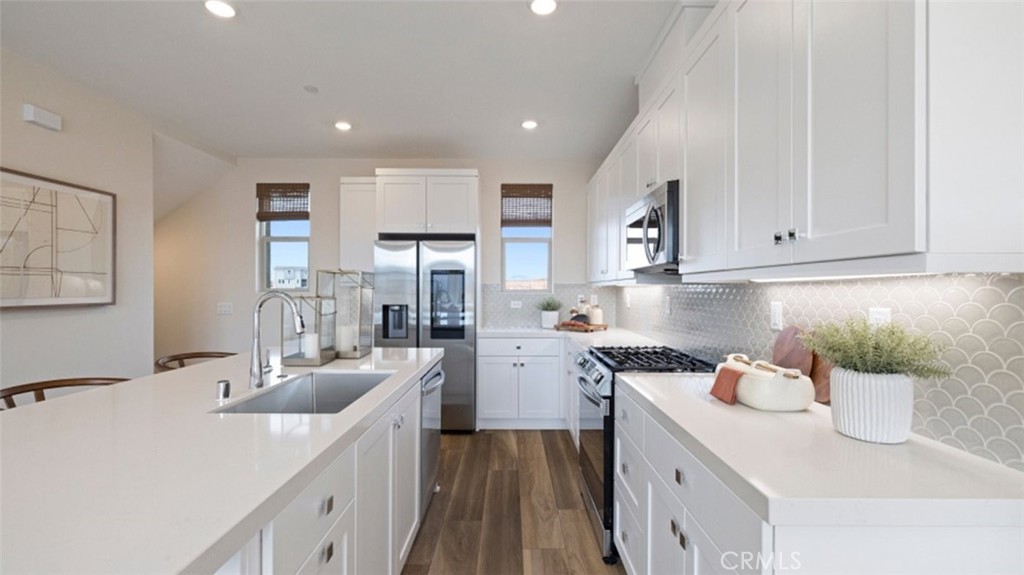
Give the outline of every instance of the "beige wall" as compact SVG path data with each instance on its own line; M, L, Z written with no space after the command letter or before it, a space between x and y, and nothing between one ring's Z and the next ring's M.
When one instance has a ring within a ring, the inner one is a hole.
M417 160L239 159L237 166L221 183L159 221L155 228L156 288L156 355L203 349L246 351L251 339L251 308L256 296L256 266L255 187L258 182L309 182L311 186L311 270L338 267L339 179L344 176L372 176L377 167L422 168L478 168L480 176L482 283L500 282L499 216L501 183L552 183L554 187L554 281L558 283L586 283L586 213L585 184L596 167L592 162L480 160ZM271 344L277 340L278 316L273 303L264 315L264 336ZM233 303L234 315L220 316L215 314L217 302Z
M76 376L139 376L151 372L153 345L153 210L152 130L148 121L116 102L6 49L2 54L2 85L0 133L0 164L5 167L111 192L117 195L117 304L112 306L28 310L6 309L0 312L0 385L7 386L42 379ZM63 132L53 132L24 122L20 116L23 103L31 103L63 116Z

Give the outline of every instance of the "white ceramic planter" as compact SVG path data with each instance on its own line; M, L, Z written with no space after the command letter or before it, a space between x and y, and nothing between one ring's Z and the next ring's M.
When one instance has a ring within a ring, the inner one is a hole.
M553 329L558 322L559 312L557 311L541 311L541 327L545 329Z
M905 443L911 432L913 409L913 383L908 376L900 374L877 374L863 373L835 367L831 373L830 385L832 417L834 426L840 433L863 441L887 444Z

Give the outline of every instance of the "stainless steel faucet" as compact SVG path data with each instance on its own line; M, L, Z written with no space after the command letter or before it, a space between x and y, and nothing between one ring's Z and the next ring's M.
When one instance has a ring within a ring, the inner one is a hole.
M261 310L264 303L273 298L280 298L291 307L296 335L305 332L304 322L299 310L297 302L289 295L283 292L271 290L261 294L254 305L253 320L253 341L250 371L250 389L260 388L264 386L264 377L260 327Z

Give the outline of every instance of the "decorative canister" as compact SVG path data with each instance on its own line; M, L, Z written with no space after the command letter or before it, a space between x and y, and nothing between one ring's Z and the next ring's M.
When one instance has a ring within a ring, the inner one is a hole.
M911 378L903 374L879 374L863 373L836 367L832 370L830 379L832 419L835 429L845 435L864 441L887 444L905 443L911 433L914 389Z

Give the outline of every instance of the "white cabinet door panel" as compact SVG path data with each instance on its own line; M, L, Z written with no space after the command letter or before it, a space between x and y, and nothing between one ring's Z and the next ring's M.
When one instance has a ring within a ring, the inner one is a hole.
M426 231L426 200L427 194L425 178L410 176L380 176L377 182L377 228L379 233L421 233Z
M680 146L681 134L680 129L682 100L679 90L679 80L677 76L671 83L666 94L662 97L658 110L657 169L657 184L672 180L679 179L680 167Z
M556 419L560 416L559 369L559 362L558 357L520 357L518 371L519 393L519 417L525 419Z
M420 427L420 389L418 385L404 395L396 407L397 414L393 435L394 482L392 515L393 549L392 564L394 573L400 573L414 541L419 524L419 507L420 481L419 459L420 443L419 439Z
M356 519L358 535L356 539L356 560L359 573L390 574L390 549L391 533L390 529L392 480L392 474L391 420L385 417L373 425L357 442L356 464L357 474L356 492L357 496Z
M519 361L517 357L483 357L478 357L478 418L482 419L493 418L518 418L518 365Z
M426 211L427 233L475 233L477 222L477 177L450 177L432 176L427 178Z

